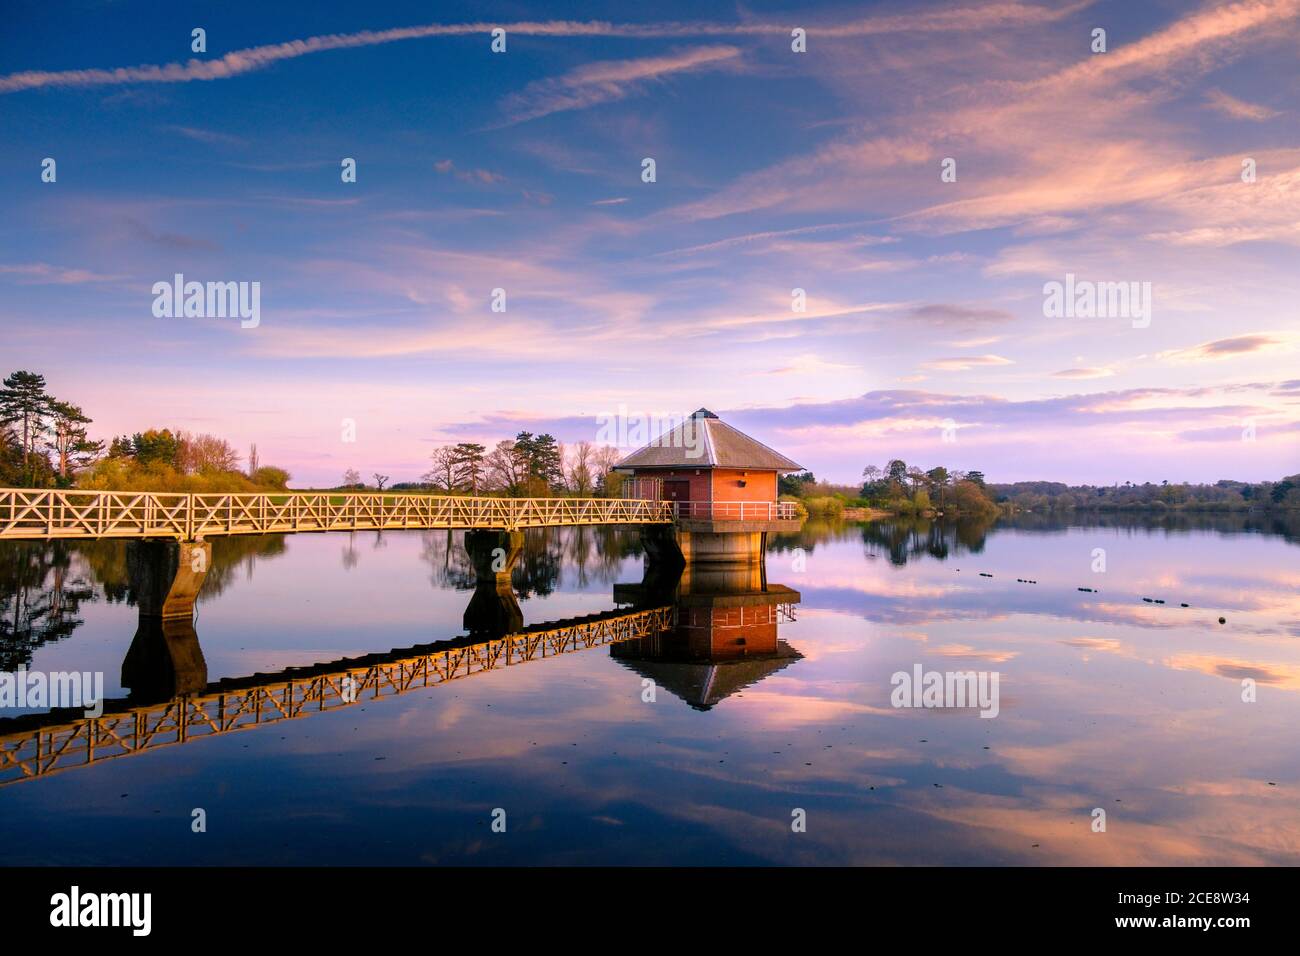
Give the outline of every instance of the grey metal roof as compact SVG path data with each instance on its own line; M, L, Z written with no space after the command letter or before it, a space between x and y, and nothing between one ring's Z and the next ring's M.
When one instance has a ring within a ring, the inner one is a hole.
M628 455L618 463L617 468L710 468L715 467L790 472L804 470L797 463L722 421L706 409L700 409L687 420L642 448Z

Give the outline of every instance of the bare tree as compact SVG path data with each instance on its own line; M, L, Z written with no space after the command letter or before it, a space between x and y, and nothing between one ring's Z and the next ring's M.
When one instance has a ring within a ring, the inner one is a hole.
M433 466L431 470L422 476L422 480L443 491L450 493L456 490L457 470L458 461L455 449L449 446L444 446L434 451L431 457Z
M225 440L209 434L192 435L186 432L179 432L176 437L178 445L176 459L178 468L186 473L207 472L230 472L239 470L240 457L232 446Z
M376 472L371 474L375 481L377 490L382 491L390 476L381 474Z
M354 488L362 485L362 478L359 472L353 468L348 468L343 475L343 487L348 488Z
M595 486L595 481L592 471L593 457L593 448L591 443L587 441L580 441L569 452L566 468L566 477L570 490L580 496L589 496Z
M596 488L606 496L611 497L618 495L622 486L623 477L613 473L613 468L624 457L624 453L616 447L605 445L594 449L592 456L592 470Z
M511 495L518 495L527 484L528 474L528 463L526 457L520 453L514 441L504 440L499 442L485 460L486 471L489 483L494 489L503 491Z
M260 464L256 443L251 443L248 458L248 466L247 473L251 479L256 473Z

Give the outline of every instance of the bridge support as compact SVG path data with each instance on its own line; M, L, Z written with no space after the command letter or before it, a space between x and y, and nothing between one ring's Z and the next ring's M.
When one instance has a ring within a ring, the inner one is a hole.
M131 689L133 698L153 700L202 691L207 683L207 667L193 623L194 604L211 562L211 543L149 539L127 542L127 561L131 590L139 610L138 629L122 665L122 685Z
M476 587L464 615L464 626L471 634L499 636L520 630L523 625L523 615L512 585L512 572L523 550L524 534L518 531L488 531L476 530L465 533L465 546L475 570Z
M131 590L142 615L164 618L192 618L194 604L211 562L211 543L202 541L184 541L147 539L128 541L126 554Z
M680 521L674 525L648 526L642 532L643 543L650 561L689 566L698 564L741 565L761 565L764 560L767 530L760 526L765 522L728 522L725 531L717 527L721 522Z

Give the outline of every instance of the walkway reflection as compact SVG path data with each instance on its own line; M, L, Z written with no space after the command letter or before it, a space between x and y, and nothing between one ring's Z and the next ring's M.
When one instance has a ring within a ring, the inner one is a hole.
M641 584L614 585L614 603L632 607L524 628L510 573L522 551L522 542L506 534L478 533L465 541L478 581L465 614L467 636L431 644L209 683L204 655L192 617L161 616L144 579L159 568L136 560L131 586L139 598L139 625L122 665L122 684L131 691L127 698L105 701L102 717L89 717L72 710L0 719L0 785L154 749L282 721L433 686L486 671L609 644L613 658L703 711L802 657L777 636L778 621L791 619L800 594L786 586L767 584L765 565L678 568L650 565ZM171 593L164 582L153 590Z

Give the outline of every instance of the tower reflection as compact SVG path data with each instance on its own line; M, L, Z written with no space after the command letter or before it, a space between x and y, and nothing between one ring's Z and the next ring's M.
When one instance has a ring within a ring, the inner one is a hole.
M610 654L617 661L675 695L695 709L704 711L802 658L800 653L778 637L779 622L794 619L793 610L801 595L787 586L767 583L764 563L751 564L691 565L678 569L650 566L642 583L614 586L615 603L644 607L669 604L675 608L675 622L671 629L611 645Z

